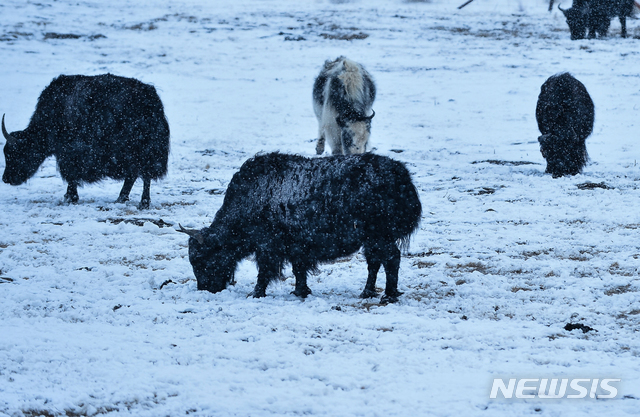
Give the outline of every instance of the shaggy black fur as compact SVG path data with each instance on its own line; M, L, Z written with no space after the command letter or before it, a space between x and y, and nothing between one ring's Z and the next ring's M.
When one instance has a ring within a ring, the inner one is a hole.
M632 16L634 0L574 0L571 8L565 9L558 7L564 14L571 33L571 40L584 39L586 35L589 38L601 37L606 36L609 28L611 19L618 16L621 26L621 35L623 38L627 36L626 23L626 17Z
M247 161L233 177L228 187L223 205L217 213L211 226L193 234L189 241L189 256L200 290L219 292L232 282L237 263L254 253L259 271L253 297L263 297L269 282L279 277L283 263L291 262L296 281L294 294L304 298L311 292L307 285L307 273L316 270L318 264L352 254L363 246L368 266L368 277L362 298L376 297L375 284L380 265L384 266L386 277L386 288L383 301L394 302L401 293L397 289L400 254L399 245L407 245L410 235L417 229L421 215L421 203L408 171L402 163L383 156L364 154L308 159L300 156L273 153L254 157Z
M594 104L584 85L568 73L563 73L552 76L542 85L536 108L536 117L539 129L542 134L539 138L541 153L547 162L546 173L552 174L554 178L566 175L575 175L581 172L588 159L585 141L592 131L594 122Z
M47 157L55 155L61 176L68 185L65 200L75 204L78 200L77 185L95 182L107 177L125 180L117 202L125 202L136 179L141 177L145 183L139 208L148 208L150 203L150 181L163 177L167 171L170 134L162 103L154 87L133 79L106 74L95 76L59 76L41 93L34 113L27 128L10 134L4 149L6 164L3 181L12 185L19 185L31 178Z

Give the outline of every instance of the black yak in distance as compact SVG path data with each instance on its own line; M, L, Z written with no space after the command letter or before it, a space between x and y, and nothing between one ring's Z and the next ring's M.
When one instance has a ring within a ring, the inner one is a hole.
M318 121L319 131L316 149L317 154L323 154L325 147L325 142L328 141L333 154L342 154L346 155L366 152L371 130L371 120L375 114L371 107L375 99L376 88L371 75L359 64L342 56L333 61L326 61L313 86L313 103L314 111Z
M570 30L572 40L584 39L586 35L589 39L606 36L611 22L611 18L618 17L621 25L621 35L624 39L627 35L626 18L632 15L634 8L635 0L574 0L571 8L567 9L563 9L558 4L558 9L562 11L565 17Z
M47 157L55 156L58 169L63 179L68 185L64 200L71 203L78 203L77 185L96 182L106 177L125 181L116 203L123 203L128 200L130 191L137 178L142 178L144 184L139 209L147 209L150 204L150 182L163 177L167 171L170 134L162 103L154 87L134 79L107 74L95 76L76 75L70 76L62 75L54 79L42 92L28 126L25 130L8 133L2 120L2 129L6 142L4 149L6 164L3 181L12 185L22 184L32 177Z
M307 273L317 269L318 264L352 254L363 246L368 268L368 276L362 298L377 297L375 287L377 274L382 264L386 275L386 287L382 302L394 302L402 293L397 290L400 259L400 246L407 245L411 234L417 229L421 215L421 203L408 171L403 164L390 158L369 153L346 156L336 156L310 159L299 156L272 153L255 157L244 163L229 184L223 204L210 226L198 231L181 228L182 232L189 234L189 257L200 290L220 292L233 281L235 269L239 261L254 254L258 269L257 283L253 292L253 297L264 297L268 284L279 277L284 263L290 261L296 280L294 294L303 298L312 292L307 285Z
M540 144L540 150L547 163L546 173L550 173L555 178L567 175L575 175L581 172L588 160L585 140L592 133L594 121L594 104L584 85L568 73L562 73L549 77L541 87L536 109L536 118L541 135L538 139Z

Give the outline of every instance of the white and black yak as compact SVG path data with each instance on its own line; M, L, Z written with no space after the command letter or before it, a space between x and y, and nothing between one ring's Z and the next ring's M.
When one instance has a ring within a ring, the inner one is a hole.
M116 203L122 203L128 200L130 191L137 178L142 178L144 183L142 197L138 208L144 209L150 206L150 182L166 175L170 141L169 125L164 113L163 105L154 87L134 79L105 74L96 76L75 75L71 76L61 75L53 80L42 92L28 126L25 130L8 133L2 120L2 129L6 142L4 149L6 164L3 181L12 185L20 185L32 177L47 157L55 156L58 169L63 179L68 185L64 200L71 203L78 203L77 185L96 182L107 177L125 181Z
M377 274L382 264L386 275L386 287L382 302L394 302L402 293L397 289L401 247L406 246L411 235L417 229L421 215L421 203L408 171L403 164L390 158L369 153L346 156L334 156L310 159L301 156L272 153L257 156L245 162L229 183L223 204L210 226L200 230L188 230L181 227L182 232L189 234L189 257L197 282L198 289L219 292L234 280L234 274L239 261L253 254L259 271L253 297L264 297L268 284L279 277L284 263L290 262L296 279L294 294L303 298L311 293L307 283L307 273L317 270L319 264L352 254L363 247L368 267L368 278L361 298L377 297L375 287Z
M313 103L314 111L318 121L319 129L316 151L319 156L325 149L325 143L327 140L333 154L344 155L364 153L367 149L371 128L371 120L375 114L372 107L376 94L376 88L371 76L361 65L342 56L333 61L326 61L313 86Z
M585 142L587 137L592 133L594 121L594 104L584 85L568 73L562 73L549 77L541 87L536 109L536 118L541 135L538 139L540 144L540 150L547 163L546 173L550 173L555 178L567 175L575 175L580 173L588 161L588 156Z
M558 3L558 9L562 11L565 17L570 30L572 40L588 38L603 37L607 35L610 24L612 18L618 17L621 25L621 35L624 39L627 35L626 18L632 16L634 10L635 0L574 0L571 8L567 9L562 9Z

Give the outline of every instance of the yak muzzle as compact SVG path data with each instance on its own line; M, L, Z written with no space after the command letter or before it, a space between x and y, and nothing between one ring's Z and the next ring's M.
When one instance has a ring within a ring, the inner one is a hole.
M24 182L17 181L13 181L5 176L4 175L2 179L4 183L9 184L13 186L17 186L22 184Z

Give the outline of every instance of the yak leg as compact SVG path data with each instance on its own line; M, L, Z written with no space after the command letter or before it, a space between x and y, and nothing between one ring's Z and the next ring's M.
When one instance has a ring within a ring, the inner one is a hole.
M119 196L115 202L116 203L124 203L129 200L129 195L132 188L136 180L136 178L126 178L122 188L120 192Z
M368 276L365 288L359 298L370 298L377 297L377 293L375 287L378 272L382 264L380 256L380 249L376 246L365 244L364 252L368 267Z
M77 183L73 181L69 181L67 191L64 197L64 201L68 203L74 204L78 204L79 198L77 190Z
M312 293L307 284L307 276L308 268L300 263L293 263L292 267L296 280L295 289L291 293L301 298L305 298Z
M341 135L340 140L341 144L340 148L342 151L341 153L345 155L349 155L353 153L354 143L354 133L351 128L345 128L347 127L341 129Z
M255 298L261 298L266 296L266 288L271 281L277 278L280 273L278 262L275 261L275 257L271 254L262 252L260 253L256 253L256 261L258 268L258 273L257 282L253 292L250 294Z
M619 16L619 18L621 25L621 36L624 38L628 37L627 36L626 21L626 17L624 16Z
M371 298L377 296L375 286L377 274L381 265L385 267L386 283L385 293L381 299L381 303L390 303L397 302L399 297L403 293L398 291L397 287L398 283L398 275L400 260L400 251L394 241L388 242L383 241L372 244L365 243L365 255L368 265L369 273L365 289L361 295L361 298Z
M324 133L321 133L318 138L316 147L316 151L317 155L321 155L324 152L325 148L325 138Z
M387 302L392 303L398 301L398 297L404 293L397 290L398 282L398 276L400 261L400 251L395 243L392 242L387 246L388 250L384 252L387 255L383 261L383 265L385 270L386 282L385 295L381 298L381 302Z
M151 179L147 178L143 178L143 191L140 203L138 206L138 209L141 210L145 209L149 209L150 205L150 185Z

